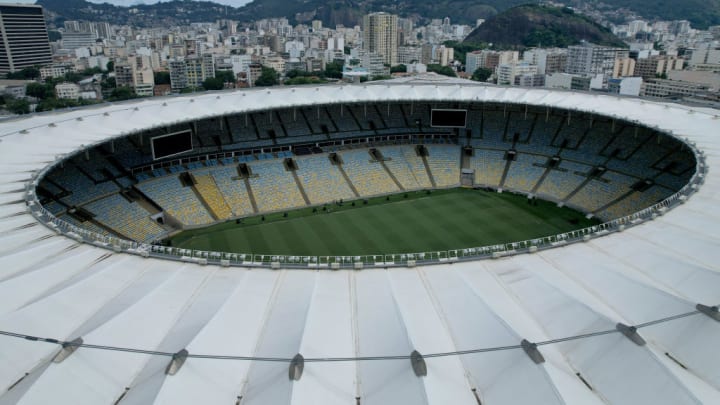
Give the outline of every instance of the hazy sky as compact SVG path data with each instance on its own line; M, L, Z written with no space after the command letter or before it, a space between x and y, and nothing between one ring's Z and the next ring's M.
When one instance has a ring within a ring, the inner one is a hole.
M146 4L151 4L156 3L160 1L170 1L168 0L86 0L93 3L108 3L118 5L126 6L145 3ZM253 0L210 0L217 3L230 5L236 7L241 6L248 3ZM8 3L29 3L31 4L37 2L34 0L9 0Z

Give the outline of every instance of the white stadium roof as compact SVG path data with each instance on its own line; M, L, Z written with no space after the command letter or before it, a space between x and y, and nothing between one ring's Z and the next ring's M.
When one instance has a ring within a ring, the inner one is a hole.
M470 83L405 81L365 85L280 88L188 95L31 116L0 124L0 332L0 404L70 403L77 404L137 404L273 404L539 404L720 404L720 322L696 311L696 304L720 304L720 178L712 171L720 165L720 122L717 111L594 94L482 86ZM687 139L704 152L709 173L700 189L680 206L649 222L582 243L497 259L404 268L356 270L270 269L205 266L120 253L76 241L41 224L27 211L25 189L33 174L75 150L141 129L222 114L299 105L433 99L437 100L505 102L580 110L635 121ZM299 353L306 359L301 379L290 380L288 360ZM408 357L415 350L425 356L426 376L417 377ZM84 346L58 345L80 337L84 345L110 346L162 353L137 353ZM165 374L173 352L188 351L186 362L175 361L174 375ZM490 348L470 353L433 357L429 354ZM618 324L639 326L636 332L617 333ZM202 355L256 357L252 360L206 358ZM402 358L353 360L353 357L398 356ZM555 339L608 331L558 343ZM522 340L541 343L535 347L520 348ZM346 361L315 361L322 358L351 358Z

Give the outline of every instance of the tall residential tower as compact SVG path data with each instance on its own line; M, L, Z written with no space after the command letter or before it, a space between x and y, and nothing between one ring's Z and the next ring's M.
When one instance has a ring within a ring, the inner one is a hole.
M363 19L363 49L371 53L376 53L383 56L384 63L392 66L397 64L398 40L398 19L397 15L380 12L366 15Z
M47 27L44 19L42 7L34 5L6 4L0 4L0 74L17 71L27 67L52 63Z

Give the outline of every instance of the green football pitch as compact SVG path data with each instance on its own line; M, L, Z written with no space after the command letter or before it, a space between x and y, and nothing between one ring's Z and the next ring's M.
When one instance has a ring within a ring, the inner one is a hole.
M390 196L337 204L246 218L240 224L232 221L197 230L185 231L171 238L172 246L191 249L253 254L325 256L341 255L345 256L433 251L475 247L518 241L557 234L597 224L597 220L588 220L582 213L544 201L530 204L525 196L470 189L453 189L428 192L412 192Z

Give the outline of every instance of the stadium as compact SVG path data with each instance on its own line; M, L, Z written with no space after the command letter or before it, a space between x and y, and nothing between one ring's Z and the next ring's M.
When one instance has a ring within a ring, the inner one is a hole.
M716 110L598 94L487 86L462 80L425 76L364 84L274 88L185 95L39 115L3 123L0 138L2 202L0 217L0 403L139 403L316 404L713 403L720 402L720 355L715 347L720 340L717 181L711 172L717 158L719 119Z

